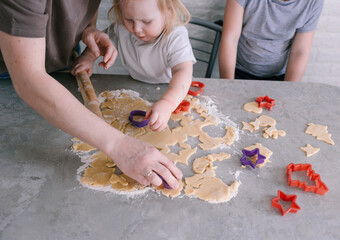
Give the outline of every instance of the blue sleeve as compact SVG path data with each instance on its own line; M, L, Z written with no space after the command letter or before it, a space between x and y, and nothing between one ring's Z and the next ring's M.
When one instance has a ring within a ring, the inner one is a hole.
M306 18L306 22L301 28L297 29L297 32L301 33L314 31L315 30L323 8L324 0L314 0L310 8L309 15L307 19Z

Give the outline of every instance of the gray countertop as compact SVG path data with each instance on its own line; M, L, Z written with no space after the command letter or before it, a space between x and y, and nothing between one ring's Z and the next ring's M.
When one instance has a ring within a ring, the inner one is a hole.
M0 80L0 239L6 240L31 239L159 239L336 239L340 239L340 189L339 185L340 159L340 88L323 84L252 81L237 81L214 79L196 79L206 84L203 94L212 98L220 111L241 128L241 121L252 122L258 115L243 110L243 105L254 100L258 96L268 95L276 100L277 104L272 111L262 112L276 119L278 128L286 131L287 135L276 140L262 138L260 133L244 133L240 131L239 139L233 147L240 150L258 142L273 151L271 162L261 169L240 168L240 154L233 154L231 158L218 164L217 174L229 185L234 181L230 171L241 170L239 178L241 182L237 196L226 203L213 204L185 196L173 199L162 196L155 192L149 192L138 197L130 198L112 193L92 190L80 185L76 178L76 171L82 164L78 156L71 151L71 136L57 129L37 114L16 95L10 80ZM156 86L135 81L126 76L95 75L91 77L97 93L107 90L130 89L139 92L141 97L150 101L156 101L166 89L167 85L159 85L160 91L155 90ZM319 173L323 182L327 184L329 191L323 196L287 185L286 166L291 163L311 163L315 172ZM281 216L278 209L271 207L271 199L276 197L279 189L288 194L296 194L301 210L295 214L291 213ZM336 146L330 145L304 133L309 122L327 125ZM81 101L75 79L65 72L53 75ZM320 152L308 159L299 148L308 143L315 147L321 148Z

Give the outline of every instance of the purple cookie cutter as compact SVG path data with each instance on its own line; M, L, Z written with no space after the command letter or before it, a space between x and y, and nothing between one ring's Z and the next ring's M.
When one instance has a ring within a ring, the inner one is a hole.
M141 128L147 126L148 122L149 124L150 119L148 119L141 121L136 121L132 118L135 116L146 116L146 112L141 110L135 110L130 112L129 121L130 119L131 123L134 127Z
M167 189L172 189L163 178L164 177L162 177L157 173L156 173L162 180L164 184L164 187Z
M251 151L243 149L242 152L243 152L243 156L240 160L243 166L244 165L249 165L254 169L255 169L257 164L259 164L263 163L266 158L266 157L260 154L259 149L260 148L256 148L252 150ZM257 156L257 159L255 163L254 164L251 158L255 156Z

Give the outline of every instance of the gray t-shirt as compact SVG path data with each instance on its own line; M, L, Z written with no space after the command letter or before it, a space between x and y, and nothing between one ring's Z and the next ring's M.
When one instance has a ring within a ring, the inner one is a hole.
M178 26L174 28L167 38L164 38L164 33L153 42L148 43L141 40L133 34L131 34L123 25L116 23L118 24L112 24L107 30L108 34L118 50L118 54L123 65L134 79L150 83L169 83L172 77L171 70L174 67L178 64L187 61L196 62L189 39L187 29L183 26Z
M236 68L254 75L261 77L277 76L285 73L288 60L289 53L293 39L296 33L300 33L309 32L315 30L323 5L324 0L291 0L287 1L277 0L237 0L240 5L244 8L244 12L242 30L238 45Z
M0 31L16 36L36 38L46 37L46 68L47 72L51 72L62 69L67 65L71 55L72 49L77 45L81 38L81 34L95 14L100 4L100 0L26 0L24 1L0 0ZM0 73L7 72L7 70L0 51Z

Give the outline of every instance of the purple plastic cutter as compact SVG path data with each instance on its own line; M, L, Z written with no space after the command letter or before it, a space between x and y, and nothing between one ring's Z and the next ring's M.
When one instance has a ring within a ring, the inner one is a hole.
M172 189L163 178L164 177L162 177L157 173L156 173L162 180L164 184L164 187L167 189Z
M146 116L146 112L144 111L139 110L135 110L130 112L129 121L130 119L131 123L134 127L141 128L147 126L148 122L149 124L150 119L148 119L141 121L136 121L132 118L135 116Z
M240 160L243 166L244 165L249 165L254 169L255 169L257 164L259 164L263 163L266 158L266 157L260 154L259 149L260 148L256 148L252 150L251 151L243 149L242 152L243 152L243 156ZM257 156L257 159L255 164L252 162L251 157L255 157L253 156Z

